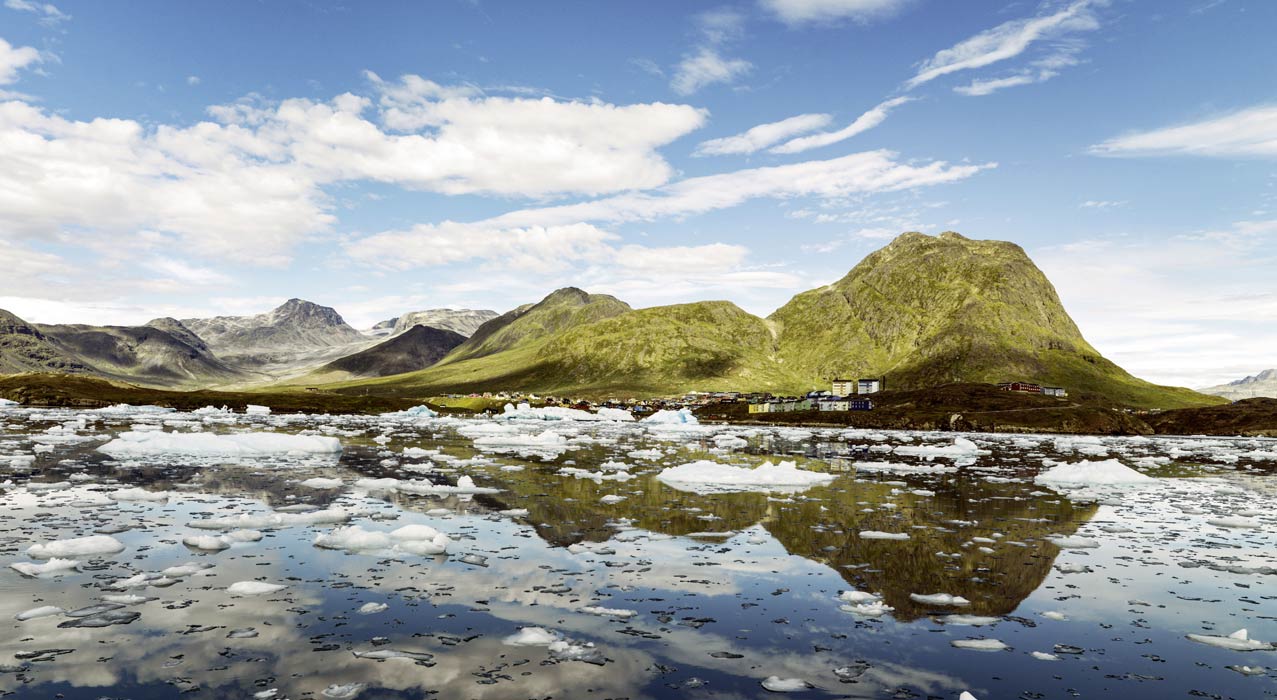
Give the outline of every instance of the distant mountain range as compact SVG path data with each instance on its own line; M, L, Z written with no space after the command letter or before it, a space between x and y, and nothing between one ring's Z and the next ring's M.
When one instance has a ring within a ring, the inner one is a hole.
M422 326L451 331L465 337L469 337L484 323L498 316L497 312L489 310L447 309L430 309L406 313L396 318L377 323L371 330L370 334L380 337L402 334L417 326Z
M1202 393L1218 396L1232 400L1237 400L1262 397L1277 398L1277 369L1268 369L1254 375L1222 385L1200 389Z
M1024 381L1063 386L1075 397L1137 407L1203 406L1217 400L1189 390L1157 386L1131 376L1090 346L1063 308L1051 283L1016 244L971 240L950 231L935 237L908 232L866 258L837 283L799 294L767 318L756 317L725 300L636 309L618 299L569 287L500 315L490 311L437 309L407 313L361 334L332 309L295 298L265 314L201 319L158 319L142 327L34 326L8 314L0 314L0 373L40 370L92 374L160 387L287 385L323 386L331 391L413 397L462 391L515 390L574 395L665 395L694 390L730 390L796 393L828 385L833 378L884 377L888 388L915 388L955 382Z

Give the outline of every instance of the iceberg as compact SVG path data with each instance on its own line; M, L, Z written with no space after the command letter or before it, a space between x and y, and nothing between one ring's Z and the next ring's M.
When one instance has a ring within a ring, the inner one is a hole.
M674 488L687 491L730 491L803 490L812 486L829 484L835 479L836 475L798 469L795 462L787 461L774 464L769 462L755 468L733 466L704 460L664 469L657 475L658 480Z
M163 455L174 455L194 457L253 457L290 454L335 454L343 451L338 438L277 433L254 433L220 434L200 432L184 433L130 431L122 433L115 439L99 447L98 450L113 457L121 458Z
M1047 486L1074 487L1147 484L1156 480L1128 467L1116 460L1105 460L1057 465L1039 474L1034 478L1034 483Z
M643 419L641 423L652 425L698 425L699 421L695 416L690 409L684 408L677 410L661 410Z
M30 546L26 552L33 558L54 560L52 559L107 554L114 554L122 551L126 548L119 540L107 535L94 535L85 537L54 541Z

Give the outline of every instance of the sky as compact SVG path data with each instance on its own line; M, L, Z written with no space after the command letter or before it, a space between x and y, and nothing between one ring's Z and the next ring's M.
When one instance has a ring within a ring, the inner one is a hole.
M285 0L205 3L0 0L0 307L42 323L140 324L152 318L260 313L294 296L334 307L357 328L424 307L510 309L568 285L617 296L637 307L725 298L765 316L796 293L836 281L868 254L907 230L1014 241L1046 272L1088 341L1128 371L1154 381L1201 388L1277 366L1277 17L1272 0L748 0L719 3L451 0L364 3Z

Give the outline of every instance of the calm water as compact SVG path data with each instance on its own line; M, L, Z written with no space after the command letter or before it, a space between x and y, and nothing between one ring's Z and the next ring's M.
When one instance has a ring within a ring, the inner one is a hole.
M1090 439L973 435L976 451L943 434L565 422L395 418L195 415L137 410L56 411L0 409L0 694L22 698L748 698L771 695L762 682L770 677L805 681L794 697L919 698L1076 698L1277 698L1277 651L1236 651L1188 640L1187 634L1227 635L1245 627L1251 639L1277 642L1277 441L1205 439ZM340 438L341 454L286 454L232 458L153 454L113 458L97 449L122 432L154 430L300 433ZM702 459L747 466L781 459L837 476L829 485L769 492L700 493L671 487L656 478L661 469ZM1116 460L1156 478L1147 484L1058 492L1033 481L1050 464ZM449 535L446 554L422 555L346 540L347 550L315 546L343 524L379 534L422 523ZM78 568L25 577L8 564L33 562L27 547L96 534L119 540L122 552L77 554ZM187 537L219 538L239 525L258 530L263 537L207 552L182 543ZM892 610L879 616L857 614L841 592L869 592ZM468 476L484 493L421 493L423 484L468 485ZM227 590L240 581L287 586L255 596ZM942 593L963 597L967 605L941 605L912 597ZM14 617L44 605L70 611L21 621ZM1000 650L957 648L953 641L1001 641ZM78 611L113 599L118 608Z

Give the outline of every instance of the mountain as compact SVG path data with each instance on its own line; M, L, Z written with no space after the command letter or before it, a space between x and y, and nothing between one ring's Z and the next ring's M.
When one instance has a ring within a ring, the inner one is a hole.
M43 325L38 328L58 346L91 368L93 374L147 386L174 388L190 388L244 381L250 378L247 374L231 367L212 354L205 345L187 331L177 327L167 330L150 325L134 327L116 326Z
M204 319L183 319L180 323L205 342L216 355L231 365L276 376L298 373L341 357L355 353L375 343L349 325L334 309L294 298L269 312L252 316L222 316Z
M377 324L372 328L373 335L384 336L392 336L402 334L418 326L422 326L451 331L468 338L484 323L497 317L497 312L488 310L453 309L431 309L406 313L395 319L388 319Z
M0 374L10 374L32 372L87 373L93 371L80 360L58 346L35 326L0 308Z
M1218 396L1234 401L1243 399L1263 397L1277 398L1277 369L1268 369L1257 374L1222 385L1201 389L1202 393Z
M611 296L589 294L579 289L570 287L557 290L535 304L521 306L481 325L446 361L451 362L482 357L537 343L570 328L619 315L631 311L631 306Z
M1064 309L1052 284L1018 245L1006 242L971 240L951 231L935 237L908 232L862 260L841 281L799 294L769 317L778 327L778 360L814 385L824 386L834 377L885 377L888 388L908 389L957 382L993 383L1019 380L1065 387L1075 398L1097 398L1129 405L1161 407L1201 401L1202 397L1188 390L1160 387L1135 378L1105 358L1087 342Z
M550 393L606 395L664 395L708 389L794 393L828 387L832 377L885 377L888 388L911 389L958 382L992 383L1017 380L1065 387L1076 399L1137 407L1174 407L1210 404L1212 399L1186 389L1161 387L1135 378L1105 358L1086 341L1063 307L1053 286L1018 245L995 241L975 241L951 232L935 237L909 232L863 260L838 282L798 295L766 319L755 317L727 302L706 302L633 310L618 299L567 288L487 322L446 358L427 370L333 387L345 391L373 391L402 396L457 391L510 389Z
M343 372L347 377L379 377L410 372L427 368L435 364L455 348L465 342L466 338L461 334L448 330L421 325L417 325L407 331L370 348L326 364L313 374L317 377Z

